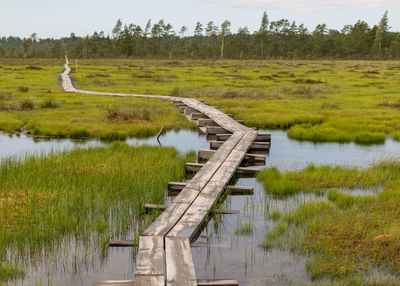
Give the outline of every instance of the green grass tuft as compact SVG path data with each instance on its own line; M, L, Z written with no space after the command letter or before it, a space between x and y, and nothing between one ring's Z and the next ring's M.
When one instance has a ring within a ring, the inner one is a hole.
M0 262L0 284L1 286L1 281L5 281L14 279L18 277L23 277L25 273L23 270L7 263Z
M251 234L253 231L253 225L249 222L242 222L235 228L235 232L236 234L247 235Z
M62 240L66 236L73 234L75 238L94 248L99 247L108 241L110 237L117 237L139 224L137 235L145 225L138 215L143 212L145 203L162 204L165 197L165 187L169 181L180 180L184 174L185 157L172 148L144 146L137 147L118 142L114 142L108 146L53 153L28 157L22 160L11 158L2 161L0 171L0 256L4 257L7 250L7 261L3 261L0 279L7 279L12 268L4 268L5 264L18 265L27 263L26 259L39 256L44 253L48 255Z
M260 245L266 249L276 247L298 251L308 255L306 270L312 280L318 282L332 282L336 281L341 285L362 285L373 284L369 273L376 267L387 269L390 276L387 281L396 281L392 279L400 274L400 257L399 253L400 235L399 213L400 205L400 160L393 159L377 163L366 169L360 169L324 166L320 167L310 166L301 171L295 172L278 173L277 180L281 185L297 183L303 191L310 191L327 192L328 201L312 201L303 203L296 209L282 215L274 229L266 234L265 240ZM352 195L334 188L351 188L356 187L369 188L383 185L383 190L375 195ZM264 183L267 192L274 183L272 174L278 171L269 169L261 172L268 174Z

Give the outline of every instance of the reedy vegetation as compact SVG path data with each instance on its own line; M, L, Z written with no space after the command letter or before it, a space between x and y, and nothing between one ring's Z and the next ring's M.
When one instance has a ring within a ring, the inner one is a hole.
M99 252L103 251L110 238L115 238L131 229L139 234L151 220L140 216L144 211L144 203L163 204L167 182L173 180L179 180L184 174L185 157L172 148L143 146L136 147L121 143L114 143L109 146L78 149L68 152L58 152L47 155L38 155L25 158L10 158L2 161L0 167L0 256L3 260L0 264L0 280L6 280L23 274L24 266L34 262L41 255L51 253L53 249L57 249L67 236L78 242L82 242L89 247ZM131 239L138 239L137 235Z
M400 274L399 253L400 237L399 212L400 204L400 160L392 159L377 163L366 169L360 169L326 166L316 167L312 165L300 171L281 173L275 169L268 169L260 172L259 178L264 184L266 192L278 197L292 195L301 192L313 192L319 194L327 193L327 200L313 201L301 204L299 208L280 215L269 215L278 220L274 229L266 234L266 239L261 245L267 249L274 247L286 248L308 255L306 266L310 278L315 282L328 281L334 282L338 285L356 285L398 283ZM346 189L354 188L375 189L384 188L378 194L354 195L346 193ZM381 269L386 275L376 277L368 274L374 272L377 268Z

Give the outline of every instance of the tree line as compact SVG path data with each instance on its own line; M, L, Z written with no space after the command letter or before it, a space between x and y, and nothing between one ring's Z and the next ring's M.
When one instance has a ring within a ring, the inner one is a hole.
M133 24L124 24L119 19L111 33L107 35L103 32L95 32L84 37L78 37L73 33L68 37L57 39L39 39L34 32L29 38L9 37L0 37L0 57L30 58L34 57L43 58L58 58L66 55L76 58L124 58L215 59L221 58L232 59L362 59L400 59L400 32L389 32L389 26L388 11L386 11L378 23L371 28L365 21L358 20L354 25L345 25L342 30L328 29L326 24L319 24L313 31L309 31L303 24L298 25L285 19L270 21L266 12L263 13L259 29L251 34L247 27L241 27L235 32L231 32L231 24L227 19L218 27L212 20L205 25L197 21L193 34L188 35L188 28L183 26L178 30L174 30L171 24L166 23L163 19L153 24L150 19L144 27Z

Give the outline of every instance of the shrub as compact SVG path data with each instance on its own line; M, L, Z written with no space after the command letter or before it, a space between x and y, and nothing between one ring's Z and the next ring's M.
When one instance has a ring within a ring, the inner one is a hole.
M9 100L13 98L11 97L13 97L11 93L4 92L0 91L0 100Z
M61 103L60 102L50 98L48 99L46 99L43 103L42 101L41 108L53 108L51 109L57 108L61 106Z
M29 92L29 87L25 86L20 86L18 89L18 91L23 92Z
M70 137L74 139L78 139L91 137L90 136L90 135L88 131L86 129L82 128L83 129L76 129L72 131Z
M294 81L295 83L304 84L320 84L324 83L323 81L311 79L295 79Z
M18 106L19 104L19 109L22 110L33 110L34 108L34 103L32 99L27 98L25 99L20 100Z
M38 66L30 65L25 68L28 70L42 70L42 68Z

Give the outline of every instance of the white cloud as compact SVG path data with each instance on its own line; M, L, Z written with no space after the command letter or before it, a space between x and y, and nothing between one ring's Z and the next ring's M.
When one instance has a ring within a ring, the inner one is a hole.
M400 0L205 0L207 6L225 6L243 8L261 8L269 10L277 9L286 10L290 10L299 12L318 11L326 11L355 10L359 11L363 10L388 9L400 8Z

